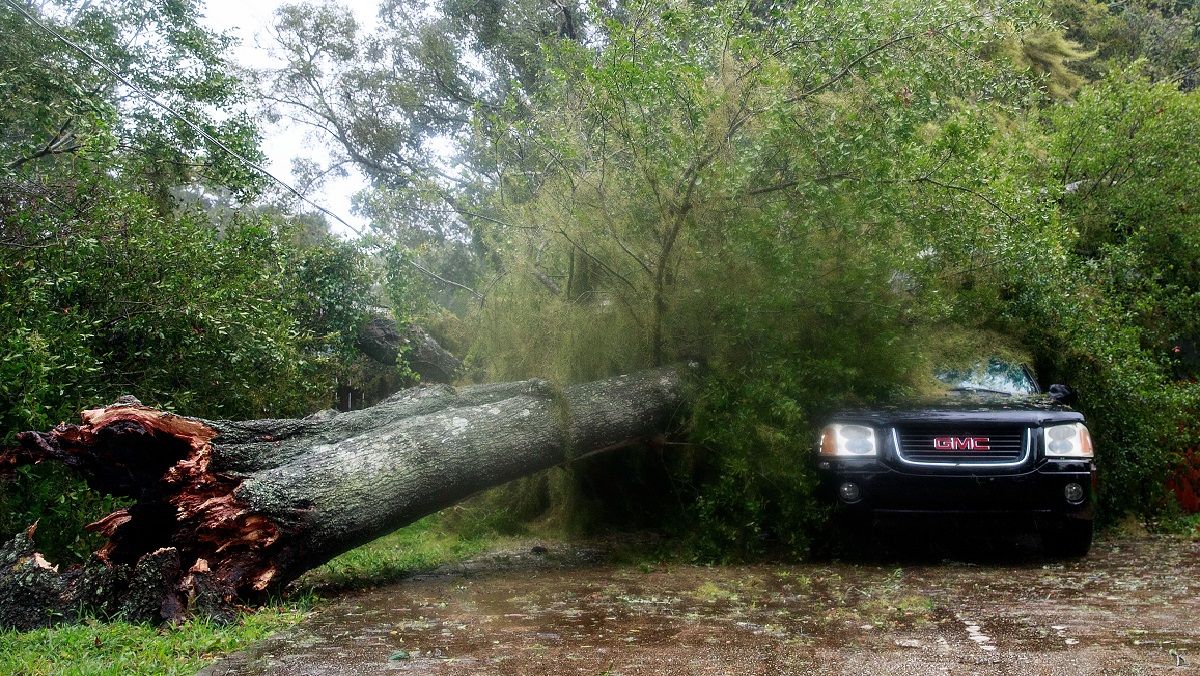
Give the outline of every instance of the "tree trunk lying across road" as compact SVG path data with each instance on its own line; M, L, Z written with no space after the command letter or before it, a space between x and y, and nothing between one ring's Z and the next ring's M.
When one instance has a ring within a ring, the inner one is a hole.
M193 613L222 614L238 602L256 602L310 568L489 487L571 460L663 434L682 400L680 373L672 369L661 369L558 389L536 380L455 389L444 385L405 390L370 408L341 414L327 411L300 420L208 421L166 414L131 401L84 412L82 425L61 425L50 433L22 433L19 447L0 453L0 467L57 459L80 472L95 491L133 498L134 503L88 526L109 539L85 566L60 573L33 550L32 529L0 549L0 627L29 628L72 618L81 608L100 613L120 613L132 619L177 621Z

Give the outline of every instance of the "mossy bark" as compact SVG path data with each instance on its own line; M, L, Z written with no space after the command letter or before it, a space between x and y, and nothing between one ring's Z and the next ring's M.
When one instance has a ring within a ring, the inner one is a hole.
M680 374L673 369L660 369L557 390L538 380L457 389L443 385L406 390L371 408L340 414L328 411L300 420L208 421L167 414L130 401L84 412L82 425L61 425L50 433L22 433L19 447L0 454L0 467L47 460L61 461L81 472L94 490L133 498L133 504L88 526L109 538L86 567L59 573L32 550L32 529L1 551L5 570L0 572L0 625L26 628L73 617L78 610L90 608L146 620L178 620L198 610L220 614L236 604L258 601L310 568L489 487L586 455L619 447L663 433L682 402Z

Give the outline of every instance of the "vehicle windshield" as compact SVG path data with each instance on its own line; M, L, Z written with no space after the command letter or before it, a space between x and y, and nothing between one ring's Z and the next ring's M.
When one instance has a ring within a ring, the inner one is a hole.
M1020 364L993 358L985 362L981 362L968 369L947 369L934 373L938 380L957 391L994 393L1008 395L1021 395L1034 394L1039 391L1026 368Z

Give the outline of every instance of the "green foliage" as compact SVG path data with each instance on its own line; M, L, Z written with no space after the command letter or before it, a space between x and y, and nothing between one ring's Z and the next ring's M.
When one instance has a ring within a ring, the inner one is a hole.
M1050 371L1080 389L1080 404L1099 440L1098 454L1108 488L1101 495L1111 515L1132 509L1144 511L1164 507L1164 481L1179 461L1181 450L1195 444L1194 413L1200 398L1194 352L1200 335L1200 227L1194 207L1200 171L1193 159L1200 150L1200 99L1169 84L1154 84L1132 73L1118 72L1080 92L1075 105L1052 111L1049 157L1041 175L1059 201L1060 217L1069 234L1063 241L1069 247L1044 257L1044 270L1015 281L1021 290L1009 310Z
M108 399L122 392L136 395L145 402L208 417L239 417L296 414L322 402L335 364L349 351L355 324L362 315L368 280L362 259L353 247L330 239L310 245L297 244L294 226L253 217L242 218L218 231L200 212L159 213L140 197L98 182L55 192L56 205L70 205L66 214L51 207L18 208L4 214L5 237L15 245L0 251L4 259L0 282L0 319L8 336L4 367L12 373L0 418L8 430L43 426L74 414L80 405Z
M991 303L999 296L991 282L1022 266L1046 236L1037 195L1010 177L1020 162L999 140L1005 112L1037 96L1006 60L990 58L996 27L961 5L900 2L774 9L764 18L730 2L704 7L648 4L631 16L598 16L608 40L598 52L568 41L546 49L551 66L526 117L491 124L502 184L490 205L493 225L481 233L507 273L477 316L480 330L472 355L495 377L541 376L569 380L598 377L624 369L699 357L711 370L699 393L689 437L698 450L676 460L699 552L712 557L754 555L770 545L802 553L819 515L812 498L812 430L837 403L878 401L920 387L918 374L929 357L922 340L930 326L959 317L968 297ZM1018 7L1003 19L1012 36L1036 28L1035 16Z
M1053 97L1066 98L1075 92L1086 80L1073 70L1074 63L1084 61L1094 56L1095 52L1085 50L1080 44L1069 39L1056 29L1040 29L1006 40L1004 50L1019 69L1030 69L1034 73L1045 78L1048 93Z
M425 5L387 0L376 32L366 34L348 12L330 3L283 8L275 27L287 64L269 75L274 96L330 134L336 162L355 162L374 183L359 203L376 221L393 306L404 318L432 314L465 350L473 378L543 377L566 383L684 359L707 364L688 431L693 450L676 454L665 473L682 508L654 505L694 527L698 550L711 557L753 555L772 543L800 553L815 522L808 462L813 430L829 410L850 403L868 404L927 390L932 366L992 353L1032 355L1044 380L1065 380L1080 390L1105 467L1104 504L1110 513L1159 506L1162 478L1187 440L1180 411L1196 410L1194 386L1181 381L1196 373L1198 248L1191 186L1197 185L1195 99L1189 93L1196 63L1195 7L1188 3L1018 2L984 10L974 3L874 0L797 6L659 2L576 7L521 0ZM624 495L590 492L582 472L556 471L492 496L518 513L572 530L607 521L604 504L629 504ZM646 480L657 471L624 458L587 466L593 477L619 471ZM437 272L419 283L404 271L416 264ZM31 346L26 371L51 368ZM450 145L454 171L428 151ZM482 290L482 302L446 279ZM1130 72L1171 84L1151 87Z
M127 192L101 176L81 185L42 188L49 201L10 202L0 215L5 246L0 245L0 369L0 429L9 444L17 431L45 429L76 416L79 410L107 403L124 394L133 394L147 404L212 418L247 418L298 415L327 405L339 373L353 355L354 332L365 314L370 279L363 258L355 247L328 238L302 245L296 225L253 216L238 217L218 231L200 211L159 212L145 196ZM42 517L41 545L59 556L79 536L68 524L80 522L90 500L53 482L31 480L59 475L39 470L25 474L0 497L6 507L0 531L12 532Z
M1099 79L1107 73L1120 70L1136 62L1141 62L1139 68L1154 81L1170 82L1186 90L1194 89L1200 82L1200 5L1188 0L1125 0L1118 2L1091 0L1056 0L1048 4L1054 18L1066 26L1066 36L1097 52L1093 59L1076 65L1076 70L1088 79Z
M256 193L265 180L142 97L129 95L122 84L70 46L41 30L8 6L0 10L0 101L0 163L8 170L43 173L60 170L70 175L73 157L104 165L131 183L153 184L157 200L167 200L169 188L195 181L228 187L243 197ZM63 0L43 3L33 11L37 17L142 88L187 116L213 137L253 159L259 159L257 130L243 109L247 93L241 81L233 76L224 55L232 39L201 28L198 1L147 2L122 0L99 3Z
M702 555L715 558L753 555L771 545L802 553L820 515L812 500L811 433L831 408L921 392L933 365L962 357L966 348L1034 355L1042 374L1077 386L1100 448L1103 505L1109 514L1160 507L1163 483L1183 444L1180 410L1194 410L1194 387L1173 382L1167 347L1195 340L1195 231L1190 185L1196 185L1194 96L1122 76L1084 89L1072 67L1089 54L1029 8L1017 6L985 22L960 5L894 2L772 10L766 18L723 3L700 8L650 4L619 18L597 15L607 39L598 49L567 41L546 46L547 77L518 115L503 112L487 125L500 176L480 235L505 272L479 313L473 363L492 377L590 378L641 366L699 357L711 367L693 412L689 437L697 450L678 458L675 479L687 485L689 531ZM1046 100L1074 94L1078 102L1041 111Z
M555 66L532 120L491 125L504 133L493 144L511 163L502 166L497 223L483 236L505 259L500 303L519 302L545 278L558 280L557 301L606 313L603 331L643 334L640 364L659 363L682 354L705 352L712 332L729 321L712 313L724 304L743 306L749 297L781 294L775 305L846 302L861 285L880 287L916 252L904 238L906 224L898 220L912 196L968 188L941 185L932 169L952 174L973 130L958 128L945 132L941 158L925 148L926 125L962 107L954 101L988 86L1000 100L1021 96L1021 82L1006 70L957 45L985 40L984 27L962 9L943 5L927 13L897 2L868 15L844 7L779 11L767 22L726 4L707 9L648 8L640 21L608 23L609 42L599 56L569 42L553 55ZM837 265L839 297L800 300L788 294L829 276ZM827 45L829 58L815 66L806 40ZM940 219L920 226L953 227L966 209ZM932 63L957 62L956 77L948 77ZM528 165L554 167L530 183ZM822 262L798 254L815 248L829 254ZM713 294L715 282L727 287L728 294ZM507 341L512 353L521 351L521 342ZM911 166L929 157L931 167ZM506 364L513 354L493 359Z
M1200 539L1200 513L1194 514L1184 514L1176 512L1171 513L1157 524L1159 531L1182 536L1195 540Z

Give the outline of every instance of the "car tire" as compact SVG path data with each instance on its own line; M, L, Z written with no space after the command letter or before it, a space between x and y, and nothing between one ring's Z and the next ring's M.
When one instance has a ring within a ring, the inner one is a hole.
M1058 523L1042 529L1043 550L1049 555L1060 558L1080 558L1087 555L1092 545L1094 529L1092 519L1067 519Z

